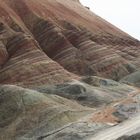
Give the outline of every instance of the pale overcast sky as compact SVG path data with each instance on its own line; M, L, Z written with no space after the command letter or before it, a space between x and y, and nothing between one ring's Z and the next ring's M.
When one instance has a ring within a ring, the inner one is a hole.
M80 0L82 4L87 6L90 7L91 10L100 16L118 27L124 31L128 33L132 36L140 40L140 0Z

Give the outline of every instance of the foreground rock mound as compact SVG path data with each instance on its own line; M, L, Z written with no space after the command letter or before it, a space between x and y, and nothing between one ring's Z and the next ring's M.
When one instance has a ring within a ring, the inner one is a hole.
M12 86L5 85L0 87L0 106L1 104L0 111L0 139L10 140L13 139L19 139L18 136L23 136L21 135L29 134L29 137L34 137L36 138L42 135L58 128L68 123L78 120L80 116L81 117L90 113L93 112L93 109L85 107L82 106L73 101L73 102L69 100L63 98L59 96L46 94L31 90L13 86Z
M135 88L125 85L121 85L114 81L111 85L105 86L101 84L100 86L92 86L85 83L76 81L72 81L72 82L54 86L55 87L49 86L37 87L36 90L31 90L15 86L7 85L0 86L0 115L0 139L7 140L22 140L26 139L37 140L44 139L49 140L58 139L62 140L73 139L85 139L92 136L96 133L119 123L120 122L132 117L135 113L140 111L136 106L140 104L139 91ZM93 81L98 80L105 81L109 83L109 80L105 79L101 79L96 77L92 77ZM108 116L110 119L105 117L108 110ZM134 114L132 116L132 110ZM112 110L111 113L109 110Z

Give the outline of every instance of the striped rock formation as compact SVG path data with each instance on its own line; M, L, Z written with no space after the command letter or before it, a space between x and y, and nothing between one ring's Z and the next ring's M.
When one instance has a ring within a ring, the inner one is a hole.
M26 85L30 85L34 84L38 85L48 82L46 83L53 83L62 82L62 81L70 78L68 77L72 75L66 71L58 64L50 59L42 50L39 46L38 44L30 35L19 32L16 32L9 28L6 28L6 25L4 28L4 33L0 34L2 35L2 39L3 45L1 49L1 53L3 58L1 61L1 77L0 79L1 83L9 83ZM58 73L60 74L58 76L57 72ZM63 80L62 78L63 75Z
M88 10L88 9L81 5L79 1L69 0L52 0L54 1L46 0L29 0L31 1L23 0L6 0L3 2L2 0L1 12L3 9L3 13L1 13L1 18L6 25L7 23L9 27L9 31L12 30L17 34L22 34L14 37L11 34L11 40L7 41L8 45L7 50L2 49L0 53L2 58L1 65L4 65L0 72L3 78L0 78L0 83L10 83L15 82L18 84L19 81L22 85L29 84L33 85L37 81L42 83L55 83L62 81L58 76L55 77L54 75L60 75L60 78L63 74L67 81L68 80L73 78L72 74L68 73L67 71L75 74L79 76L96 75L117 80L119 80L133 72L135 72L139 67L139 49L140 45L139 41L133 38L115 27ZM14 44L15 46L13 53L16 51L23 55L23 56L16 54L16 56L12 54L8 57L9 54L8 49L14 48ZM20 62L20 60L25 63L16 65L12 63ZM12 74L12 68L15 72L19 71L13 79L14 71ZM24 67L32 67L31 64L32 62L33 68L29 68L25 69L20 67L20 65ZM25 42L25 47L27 50L25 50L21 42ZM2 64L6 62L7 57L10 58L6 64L7 65ZM51 60L53 60L61 65L59 66ZM8 67L12 67L9 73ZM38 65L42 65L40 69L39 69ZM30 57L27 61L27 55ZM22 48L21 53L19 48ZM24 37L29 35L31 37ZM47 79L52 79L52 82L49 80ZM51 72L49 75L49 70ZM30 48L30 52L28 49ZM22 69L22 71L18 69Z
M0 35L0 42L1 40L0 47L1 45L0 52L0 83L4 84L9 83L21 85L39 85L47 83L52 84L56 83L60 83L64 81L65 81L77 76L74 76L68 72L61 66L57 63L50 59L43 51L38 44L38 42L34 39L32 35L25 26L21 26L25 24L20 20L17 22L21 22L21 24L18 24L14 21L16 17L15 18L14 14L16 15L12 10L12 13L2 1L1 10L1 14ZM18 18L15 20L21 19L17 16Z

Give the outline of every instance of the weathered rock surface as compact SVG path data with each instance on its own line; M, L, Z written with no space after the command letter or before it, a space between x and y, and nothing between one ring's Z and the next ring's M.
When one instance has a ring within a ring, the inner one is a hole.
M131 74L126 76L120 80L120 82L129 84L135 86L140 87L140 70L137 71Z
M80 139L85 139L109 127L127 119L132 116L139 111L138 104L140 104L139 91L135 88L125 85L119 87L119 83L114 82L111 86L109 83L107 87L101 88L98 86L91 86L81 82L73 82L54 86L59 88L54 88L53 92L50 88L36 88L39 92L15 86L8 85L4 85L0 86L0 115L0 139L5 140L24 140L28 139L34 140L47 139L45 140L58 139L62 140L73 139L77 140ZM106 118L106 114L102 114L112 106L112 113L108 114L109 119ZM78 101L75 97L79 96L83 97L82 94L84 95L84 100ZM80 92L86 87L85 94ZM118 87L118 92L112 89ZM121 90L121 88L125 88L127 90ZM127 113L127 118L123 115ZM114 120L110 117L114 115ZM119 117L122 115L123 119ZM100 119L100 114L102 116ZM107 79L103 80L108 81ZM120 88L120 94L119 92ZM130 114L133 113L133 115Z
M81 82L75 80L75 81L70 82L53 86L49 86L45 85L46 86L40 86L36 88L35 89L40 92L44 93L55 94L60 96L66 98L77 101L80 104L90 107L100 107L111 103L121 99L128 96L129 94L130 93L135 91L136 90L131 87L123 84L120 84L112 80L104 79L97 77L89 77L86 79L90 79L94 80L92 82L88 82L88 84ZM82 81L86 81L84 77Z
M140 42L117 28L90 11L87 7L82 6L78 0L0 0L0 89L0 140L84 140L93 137L106 129L113 128L119 124L134 117L135 115L140 113L140 90L134 86L140 87ZM139 139L139 129L132 134L137 134ZM137 135L133 135L130 139L137 138ZM127 139L127 133L125 137L119 139Z
M140 134L139 133L129 136L124 136L117 139L118 140L139 140L140 138Z
M35 91L22 88L14 86L2 85L4 86L0 86L0 135L0 139L7 140L13 140L19 136L26 135L24 134L29 134L29 137L39 137L39 136L54 130L64 125L72 122L78 120L80 116L81 117L86 115L94 111L92 108L90 108L84 107L76 103L76 102L65 99L59 96L53 95L45 94Z

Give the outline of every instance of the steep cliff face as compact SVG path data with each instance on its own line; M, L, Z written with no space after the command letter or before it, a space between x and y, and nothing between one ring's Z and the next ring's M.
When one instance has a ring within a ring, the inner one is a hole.
M5 40L1 44L2 48L0 52L1 56L0 65L1 63L1 74L0 83L13 83L25 85L34 85L37 81L41 83L57 83L64 80L68 80L73 78L73 74L68 73L67 71L80 76L92 75L96 75L117 80L119 80L124 77L135 71L139 68L139 51L140 43L128 35L102 19L81 5L79 1L65 0L40 0L42 1L34 0L26 1L28 0L6 0L5 2L1 1L1 21L1 40ZM64 76L62 80L61 79L62 74ZM58 65L54 62L60 63Z

